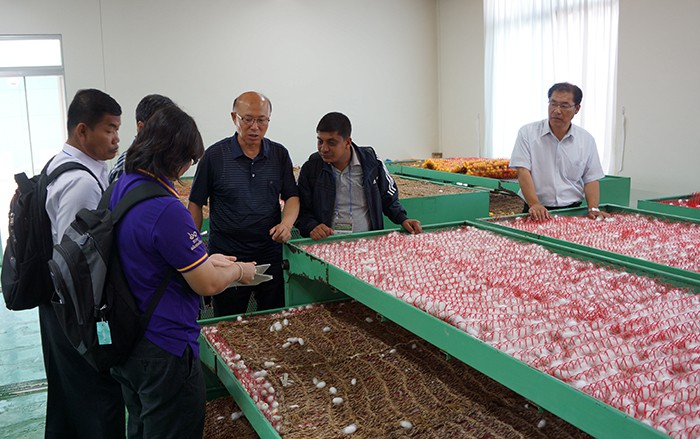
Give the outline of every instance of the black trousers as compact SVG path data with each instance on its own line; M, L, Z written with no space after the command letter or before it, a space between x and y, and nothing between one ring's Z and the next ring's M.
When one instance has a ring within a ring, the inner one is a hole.
M48 389L45 431L45 438L63 439L68 438L125 438L125 409L120 384L108 373L99 373L76 351L65 336L52 307L50 303L39 306L40 329L44 362L48 385Z
M271 274L273 279L255 286L242 286L229 288L220 294L212 297L212 302L214 313L216 317L245 313L247 309L250 298L254 292L257 305L257 310L264 310L280 308L284 306L284 286L283 271L281 266L281 262L272 263L265 274Z
M554 207L545 206L545 208L549 211L563 209L569 208L578 207L582 205L582 202L577 202L566 206L552 206ZM526 203L524 203L524 208L523 213L528 213L529 211L529 205Z
M160 348L144 337L136 346L130 357L124 365L111 368L112 374L121 384L129 414L128 425L128 438L133 439L159 439L163 438L182 439L198 439L202 437L204 427L206 394L205 384L200 362L188 345L182 357L178 357Z

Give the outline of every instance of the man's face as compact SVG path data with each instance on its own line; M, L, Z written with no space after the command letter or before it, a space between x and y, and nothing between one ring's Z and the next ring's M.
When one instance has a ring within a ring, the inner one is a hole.
M92 129L84 124L79 124L77 128L84 152L93 159L104 161L109 160L115 157L118 151L119 138L118 133L121 124L121 120L120 116L105 114L99 122Z
M231 113L235 125L237 130L239 143L245 146L259 146L269 126L270 110L268 102L256 98L240 97L236 106L236 111Z
M352 141L350 137L344 139L339 133L335 131L333 132L317 132L317 146L319 154L325 163L331 164L338 168L343 168L350 161L350 150Z
M568 129L569 126L573 118L578 112L580 108L580 105L575 105L573 93L569 92L554 91L549 100L548 113L549 111L549 122L552 128Z

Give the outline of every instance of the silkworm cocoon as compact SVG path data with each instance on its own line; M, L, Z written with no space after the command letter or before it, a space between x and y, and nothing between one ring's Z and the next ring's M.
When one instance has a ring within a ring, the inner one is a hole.
M343 433L347 435L352 434L355 432L356 432L357 428L355 424L350 424L343 429Z
M241 411L237 411L239 412L234 412L231 414L231 418L234 422L243 416L243 412Z
M400 426L405 429L411 429L413 426L411 422L406 420L402 420L401 422L400 420Z
M329 393L335 395L337 393L337 389L334 387L330 387L329 389Z
M343 403L344 402L343 398L339 397L336 397L332 399L332 403L335 405L338 405Z
M324 327L323 327L322 331L324 332L328 332L330 331L330 327L326 326Z
M275 364L275 363L271 361L267 361L263 363L265 368L270 368L274 366Z
M290 347L291 345L291 343L290 342L286 342L282 345L283 349L284 347L285 349Z
M537 426L539 429L543 428L546 424L546 420L543 419L538 422Z
M318 381L320 382L316 383L316 387L320 389L325 387L326 385L325 381Z
M352 378L351 381L351 385L354 385L352 386L356 385L357 381L356 378Z

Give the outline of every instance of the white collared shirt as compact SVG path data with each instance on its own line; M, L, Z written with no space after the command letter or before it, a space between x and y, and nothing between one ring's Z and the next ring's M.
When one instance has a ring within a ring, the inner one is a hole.
M52 236L54 244L59 243L65 231L74 220L77 212L84 208L95 209L101 199L102 191L92 175L82 170L72 170L61 175L47 187L46 209L51 223ZM78 149L66 143L62 151L57 154L46 171L49 173L64 163L72 161L81 163L91 170L99 180L105 190L108 184L108 166L106 162L93 159Z
M352 232L359 232L369 231L371 227L369 211L363 186L363 170L356 150L351 146L352 153L350 162L342 172L333 166L333 169L336 180L336 200L332 227L335 228L336 223L341 223L352 224Z
M530 170L538 199L542 205L552 207L565 206L582 201L585 197L583 188L585 184L601 179L605 176L601 166L595 141L591 134L582 128L572 124L566 135L559 141L551 131L548 119L524 125L519 131L510 161L510 168L522 167ZM518 193L522 198L522 190Z

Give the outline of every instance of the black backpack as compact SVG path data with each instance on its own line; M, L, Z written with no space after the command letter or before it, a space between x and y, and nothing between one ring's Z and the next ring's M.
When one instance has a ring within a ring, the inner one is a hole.
M51 302L65 334L69 341L88 362L99 371L105 371L126 361L133 348L143 335L149 320L175 271L171 271L159 285L145 313L141 313L123 273L117 250L113 245L115 225L131 207L146 199L173 195L162 186L154 182L146 182L129 191L110 212L109 205L114 183L104 194L96 210L83 209L76 214L76 219L66 231L60 244L54 246L53 257L48 263L55 289Z
M17 188L10 204L9 213L9 233L2 263L1 284L6 306L9 310L24 310L36 307L40 304L49 302L53 287L47 263L51 256L52 248L51 224L45 207L48 185L64 172L79 169L86 171L100 184L96 176L85 166L77 162L66 162L47 175L47 170L53 158L44 167L41 173L30 178L24 173L15 174Z

